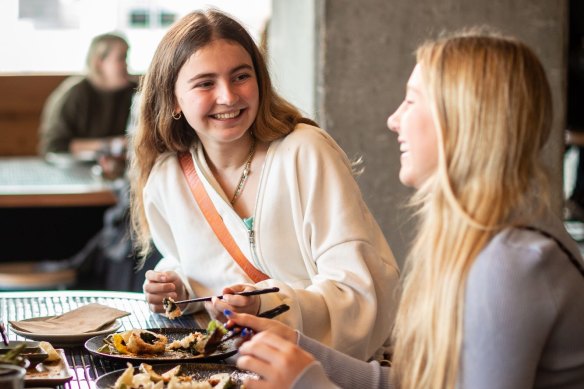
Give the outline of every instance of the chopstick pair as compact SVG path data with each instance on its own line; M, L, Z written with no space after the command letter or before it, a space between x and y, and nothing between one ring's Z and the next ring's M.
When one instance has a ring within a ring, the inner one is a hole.
M279 291L279 287L273 287L271 288L261 289L250 291L234 293L232 295L249 296L264 294L277 292ZM224 295L220 295L216 296L201 297L192 299L178 301L174 301L174 304L178 304L191 303L196 302L211 301L213 297L216 297L223 300Z
M230 329L230 332L222 337L218 338L211 337L205 345L204 350L205 354L209 354L215 351L221 343L241 335L244 328L237 326L235 326ZM286 304L282 304L272 309L258 314L258 317L267 318L273 318L289 310L290 306Z

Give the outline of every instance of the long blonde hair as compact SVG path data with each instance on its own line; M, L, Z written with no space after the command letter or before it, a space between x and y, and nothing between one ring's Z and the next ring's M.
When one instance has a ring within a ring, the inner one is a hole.
M412 201L417 207L420 218L414 246L408 258L402 298L394 330L394 378L399 388L452 388L456 386L460 367L466 282L471 268L477 256L495 234L506 227L527 224L549 205L548 178L540 158L540 152L550 134L552 115L550 88L543 67L531 49L517 40L481 30L468 31L423 44L417 51L417 59L422 71L438 133L439 160L436 173L418 190Z
M175 121L172 116L176 101L174 88L180 69L190 56L216 39L226 39L241 45L251 57L256 74L259 92L259 106L256 118L250 129L256 138L262 141L269 142L285 136L300 122L316 124L309 119L303 117L298 109L279 96L273 89L268 70L264 59L252 38L242 25L221 11L212 9L205 11L195 11L185 16L175 23L164 36L155 53L149 68L140 85L141 104L138 125L132 141L133 146L130 171L133 238L139 252L144 256L150 251L150 233L145 214L142 193L150 173L158 157L164 152L183 152L189 150L197 138L195 131L183 117Z

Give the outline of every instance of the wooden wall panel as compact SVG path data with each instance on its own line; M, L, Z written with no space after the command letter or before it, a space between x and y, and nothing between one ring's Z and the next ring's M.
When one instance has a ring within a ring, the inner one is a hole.
M37 155L39 120L45 101L49 95L68 75L0 75L0 156Z

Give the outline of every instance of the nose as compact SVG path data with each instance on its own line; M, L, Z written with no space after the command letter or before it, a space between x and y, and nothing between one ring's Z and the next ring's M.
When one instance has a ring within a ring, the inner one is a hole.
M223 82L225 83L220 83L218 88L217 103L222 105L231 106L235 104L239 100L239 96L237 95L236 91L232 85L227 82Z
M401 108L403 104L403 102L396 110L396 111L389 116L387 120L387 126L389 130L397 133L399 130L399 121Z

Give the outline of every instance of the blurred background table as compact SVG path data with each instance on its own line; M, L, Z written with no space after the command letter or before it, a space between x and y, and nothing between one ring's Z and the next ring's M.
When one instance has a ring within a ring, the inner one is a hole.
M50 163L41 157L0 157L0 207L90 206L108 206L116 203L116 197L108 183L92 175L90 163L76 163L70 160L69 164L63 157L61 165Z
M64 155L50 164L40 157L0 157L0 230L3 246L0 250L0 263L31 262L69 258L76 253L102 228L104 211L118 202L113 184L91 174L92 164L76 162Z
M186 315L171 321L161 315L151 313L142 293L95 291L45 291L41 292L0 292L0 316L3 321L24 319L61 314L90 303L98 303L123 310L132 314L120 319L122 326L118 331L122 331L137 328L206 328L208 321L208 316L204 313L197 315ZM73 377L72 381L56 387L62 389L95 389L94 381L99 376L112 371L125 368L125 364L93 356L81 345L62 347L56 346L56 348L63 348ZM24 340L24 338L14 333L8 324L7 332L10 340Z

